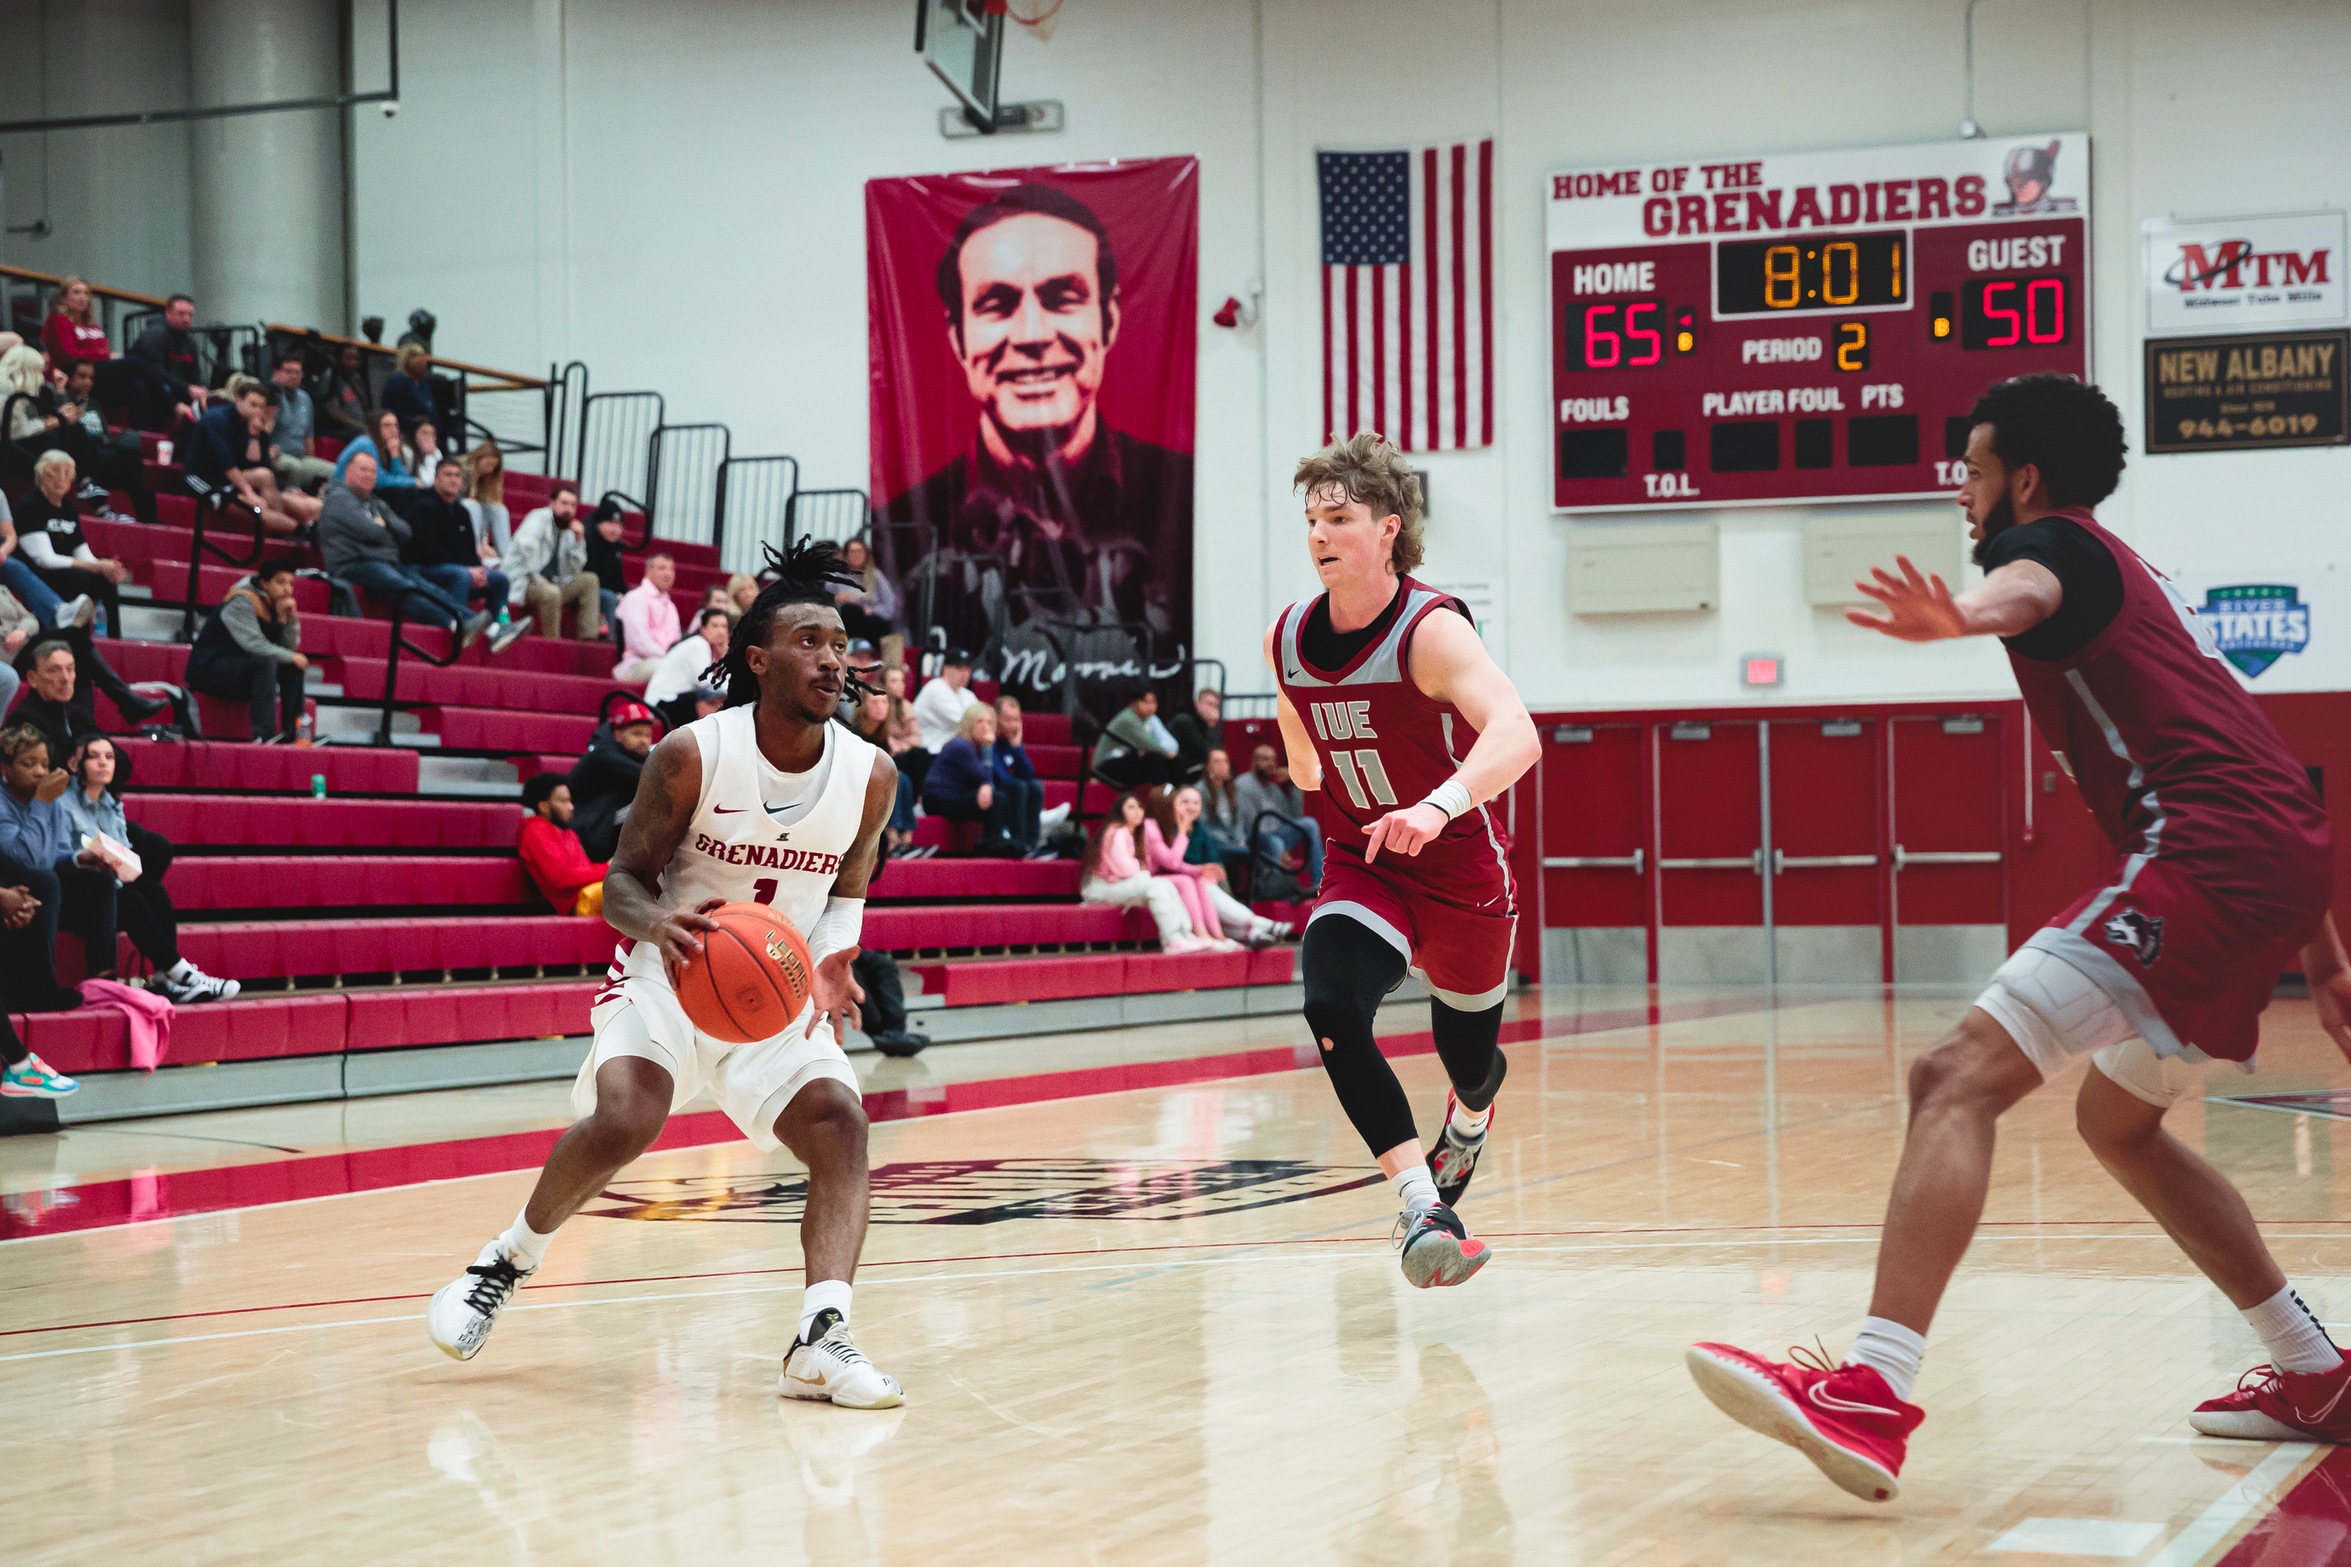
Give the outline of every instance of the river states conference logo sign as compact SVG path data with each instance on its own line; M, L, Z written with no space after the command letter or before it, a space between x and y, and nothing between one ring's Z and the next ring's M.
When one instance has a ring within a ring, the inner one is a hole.
M2282 585L2240 585L2210 588L2199 614L2213 632L2217 646L2226 659L2249 678L2258 677L2286 653L2300 654L2310 641L2310 609L2300 602L2297 587Z

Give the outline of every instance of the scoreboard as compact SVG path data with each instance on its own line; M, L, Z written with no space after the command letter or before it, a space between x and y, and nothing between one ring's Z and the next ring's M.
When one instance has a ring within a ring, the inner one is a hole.
M1564 171L1549 175L1546 217L1555 507L1573 512L1945 495L1958 481L1969 407L1990 382L2035 370L2089 377L2089 147L2086 135L2068 134Z

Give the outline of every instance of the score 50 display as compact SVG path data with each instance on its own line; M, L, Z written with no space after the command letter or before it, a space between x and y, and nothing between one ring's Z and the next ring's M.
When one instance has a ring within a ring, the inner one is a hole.
M2048 369L2088 378L2089 174L2086 136L2049 136L1561 172L1550 176L1547 216L1554 428L1551 453L1556 507L1568 511L1920 496L1946 492L1957 483L1968 408L1993 380Z

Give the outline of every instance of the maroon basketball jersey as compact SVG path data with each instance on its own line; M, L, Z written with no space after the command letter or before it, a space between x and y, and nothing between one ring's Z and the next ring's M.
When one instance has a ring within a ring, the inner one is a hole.
M1302 629L1320 597L1289 605L1278 620L1274 639L1279 689L1305 724L1322 762L1322 787L1306 796L1325 836L1326 852L1361 858L1369 826L1394 809L1415 804L1454 774L1477 735L1455 708L1427 697L1409 678L1409 651L1415 631L1432 612L1468 612L1459 600L1405 576L1398 585L1404 600L1390 629L1340 670L1318 670L1307 661L1302 648ZM1515 907L1501 836L1485 806L1466 811L1416 856L1384 853L1370 866L1374 873L1418 884L1439 899L1471 908Z
M2136 864L2158 857L2261 924L2309 929L2328 906L2333 882L2329 824L2307 775L2251 695L2238 684L2205 625L2173 584L2080 508L2056 513L2086 530L2112 553L2123 583L2123 606L2092 644L2071 658L2046 663L2009 652L2012 666L2034 721L2060 751L2096 820L2119 852Z

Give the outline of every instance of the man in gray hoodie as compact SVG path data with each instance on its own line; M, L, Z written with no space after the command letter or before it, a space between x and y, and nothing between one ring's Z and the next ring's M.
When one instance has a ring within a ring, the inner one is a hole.
M309 660L299 651L300 627L294 599L295 571L291 560L265 560L252 576L239 582L204 620L191 650L184 679L193 690L228 700L247 700L250 705L252 739L257 742L294 740L304 707L304 674Z
M388 603L405 595L412 616L461 631L460 646L470 645L494 619L489 609L472 615L413 568L402 564L401 553L410 540L410 525L376 497L377 466L373 457L363 452L350 458L342 481L329 486L314 535L329 573Z

